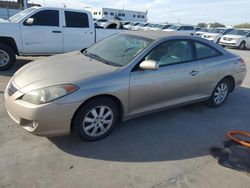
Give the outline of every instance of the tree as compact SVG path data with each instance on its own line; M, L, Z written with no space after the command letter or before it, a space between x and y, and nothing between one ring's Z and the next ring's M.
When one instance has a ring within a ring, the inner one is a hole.
M220 27L224 27L226 26L220 23L216 22L214 23L210 23L209 26L210 24L210 28L216 28Z
M250 28L250 23L241 23L243 24L234 25L234 28Z
M198 23L197 26L198 27L206 28L207 26L207 24L205 23Z

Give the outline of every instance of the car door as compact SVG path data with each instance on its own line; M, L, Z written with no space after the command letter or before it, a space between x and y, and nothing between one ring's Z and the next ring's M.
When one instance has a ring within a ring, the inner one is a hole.
M62 53L63 51L63 37L62 28L60 22L60 11L56 9L47 9L45 10L38 10L40 11L34 13L33 15L26 19L21 23L21 35L23 46L23 52L24 54L37 55L43 55L43 54L47 55L51 54Z
M250 49L250 32L249 32L246 37L246 48L249 49Z
M154 48L143 60L152 60L157 61L160 67L158 70L141 70L138 68L133 69L130 76L130 111L131 115L169 106L170 106L191 101L197 98L197 91L199 79L199 64L193 60L193 54L191 42L187 40L172 40L163 43Z
M89 19L91 18L92 20L92 17L88 15L89 14L84 12L70 11L64 11L65 20L64 27L64 40L63 38L64 44L64 52L67 52L79 50L86 48L95 43L94 23L93 25L92 23L93 21Z

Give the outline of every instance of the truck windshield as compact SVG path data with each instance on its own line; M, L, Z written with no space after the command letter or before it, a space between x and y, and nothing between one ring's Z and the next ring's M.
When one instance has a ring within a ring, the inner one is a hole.
M130 63L141 51L151 44L152 40L150 39L138 36L126 34L119 34L107 38L95 44L84 51L83 54L99 61L110 65L115 66L121 67L126 65Z
M23 18L31 12L37 8L29 8L27 9L26 9L16 14L9 18L10 23L11 22L15 22L15 23L22 19Z

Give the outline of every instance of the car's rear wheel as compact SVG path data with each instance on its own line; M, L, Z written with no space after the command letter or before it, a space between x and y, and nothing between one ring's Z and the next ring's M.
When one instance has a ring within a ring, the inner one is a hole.
M4 44L1 44L0 42L0 71L2 70L6 70L12 67L15 62L16 59L15 54L12 49L8 46Z
M243 50L247 47L244 45L246 45L245 41L242 41L239 46L240 51L241 50Z
M119 113L117 104L111 99L106 97L101 97L92 100L86 103L78 110L76 115L73 121L73 125L75 128L79 136L83 139L89 141L94 141L99 140L105 137L110 134L113 129L118 122L119 117Z
M215 88L208 102L209 102L210 106L217 107L221 106L226 100L228 97L230 90L231 86L229 81L228 79L224 79L220 81Z

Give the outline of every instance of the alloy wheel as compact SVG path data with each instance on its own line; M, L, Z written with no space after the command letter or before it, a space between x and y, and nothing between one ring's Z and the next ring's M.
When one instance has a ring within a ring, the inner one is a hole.
M222 103L226 98L228 94L229 88L228 90L228 85L226 83L222 83L218 85L214 94L214 102L218 105Z
M0 67L2 67L8 64L10 60L9 54L6 52L2 50L0 50Z
M93 137L97 137L102 135L106 133L110 128L111 127L114 120L114 115L112 111L109 107L105 106L98 106L89 111L85 117L84 116L83 125L83 129L85 133L89 136Z

